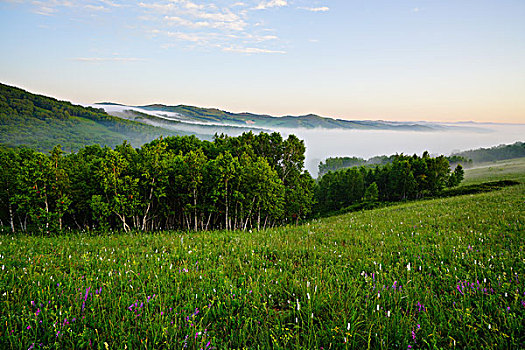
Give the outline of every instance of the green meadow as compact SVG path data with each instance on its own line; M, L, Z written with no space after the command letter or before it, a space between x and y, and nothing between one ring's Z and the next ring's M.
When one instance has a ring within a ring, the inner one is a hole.
M311 221L302 225L250 232L160 232L155 234L123 233L102 236L79 232L53 237L0 234L0 349L292 349L424 349L429 348L516 349L525 347L525 158L486 165L465 171L465 185L504 179L518 180L521 184L486 193L403 203L379 209L358 212Z

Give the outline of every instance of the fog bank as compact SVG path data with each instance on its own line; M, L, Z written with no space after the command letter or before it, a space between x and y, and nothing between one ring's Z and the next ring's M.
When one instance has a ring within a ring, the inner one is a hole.
M329 157L342 156L354 156L367 159L379 155L390 155L398 153L413 154L420 154L426 150L435 155L440 154L448 155L455 151L460 151L484 147L484 148L521 141L525 141L525 124L475 124L476 127L482 127L488 129L486 133L462 131L428 132L406 131L341 130L313 129L280 130L284 135L294 134L305 141L306 149L306 157L305 166L312 176L317 177L319 162Z

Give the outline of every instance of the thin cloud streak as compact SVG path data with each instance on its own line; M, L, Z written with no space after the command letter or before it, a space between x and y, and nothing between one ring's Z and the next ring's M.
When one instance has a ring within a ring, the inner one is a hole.
M224 50L222 51L250 54L258 54L262 53L275 54L286 54L286 51L276 50L271 50L259 48L251 47L226 47L222 49Z
M330 10L329 7L299 7L299 9L300 9L312 12L326 12Z
M76 57L78 58L73 58L72 60L80 62L94 63L107 62L142 62L146 61L146 60L142 58L126 57Z

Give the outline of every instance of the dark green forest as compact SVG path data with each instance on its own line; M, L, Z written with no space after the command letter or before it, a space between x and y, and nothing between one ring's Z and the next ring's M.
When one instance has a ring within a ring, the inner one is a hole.
M489 148L483 148L455 153L454 155L462 157L470 160L475 163L487 162L510 159L525 157L525 142L517 142L509 145L501 145Z
M454 153L446 157L452 167L460 163L464 168L468 168L472 166L476 163L488 162L511 159L525 157L525 143L521 142L517 142L509 145L501 145L490 148L483 148ZM362 166L369 167L373 167L377 165L383 165L392 163L396 157L395 155L389 156L384 155L373 157L367 160L359 157L330 157L325 160L320 162L318 168L320 177L328 172L343 169Z
M28 148L14 149L3 148L0 153L1 215L2 224L16 230L35 232L58 232L65 228L115 230L140 230L183 229L194 230L263 228L296 221L307 216L312 208L314 180L303 168L305 148L303 142L293 135L284 140L279 133L257 135L246 133L239 137L217 136L213 142L200 140L193 136L160 138L135 149L127 141L113 149L96 145L81 148L78 152L66 153L57 145L48 155Z
M65 101L59 101L49 97L32 94L18 88L0 84L0 143L9 147L26 146L41 151L49 151L59 143L65 151L78 150L86 145L99 144L114 147L126 140L132 144L137 146L163 135L167 136L181 134L163 129L110 116L101 109L78 106Z
M304 142L293 135L285 139L278 133L249 133L236 137L217 135L213 141L200 140L194 136L175 136L156 139L135 149L126 141L114 148L95 145L83 147L76 152L66 153L57 145L48 155L29 148L0 148L0 160L3 166L0 170L0 224L14 231L50 233L66 229L95 230L153 231L170 229L199 230L223 229L228 230L250 230L296 223L301 220L327 214L350 206L413 199L439 193L444 187L457 185L464 176L460 165L451 174L448 161L444 156L433 158L426 153L421 157L396 155L392 163L372 168L354 168L328 173L316 182L304 168L305 150Z
M384 155L380 156L373 157L367 160L362 158L356 157L331 157L327 158L324 162L321 161L318 167L319 173L319 178L330 171L336 171L342 169L363 166L371 166L382 165L390 163L395 159L395 155L389 156Z
M463 168L459 163L451 173L448 159L444 156L430 157L427 151L421 156L407 156L403 154L392 156L392 161L383 165L378 165L373 168L363 166L344 169L333 172L330 171L320 178L315 189L315 214L325 214L353 206L357 209L372 207L379 202L392 202L417 199L435 196L441 193L444 188L457 186L463 180L464 174Z

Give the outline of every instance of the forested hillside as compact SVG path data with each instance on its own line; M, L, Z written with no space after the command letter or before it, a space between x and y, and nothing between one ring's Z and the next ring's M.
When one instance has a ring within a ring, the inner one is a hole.
M318 167L319 173L319 178L330 171L336 171L342 169L363 166L371 166L382 165L390 163L394 160L395 156L394 155L390 156L382 155L384 156L379 156L373 157L367 160L357 157L328 157L325 161L321 161Z
M525 142L518 142L508 145L501 145L490 148L483 148L455 153L455 155L470 159L475 163L488 162L517 158L525 157Z
M445 156L430 157L427 151L420 157L416 155L408 156L402 154L393 156L390 162L383 165L378 165L373 168L363 166L344 169L333 172L330 171L319 179L315 194L315 214L323 214L337 211L352 206L358 209L372 205L378 202L391 202L415 199L438 195L446 187L455 187L463 180L464 174L463 167L459 163L451 174L449 160Z
M176 134L174 132L110 116L101 109L87 108L51 98L30 93L18 88L0 84L0 143L12 147L24 145L40 151L50 151L55 145L60 144L64 151L77 150L86 145L95 144L106 145L113 147L127 140L133 145L137 146L163 135L167 136Z
M454 153L446 157L450 164L454 166L460 164L466 168L473 166L476 163L488 162L525 157L525 142L517 142L509 145L501 145L489 148L482 148ZM395 155L389 156L384 155L373 157L367 160L359 157L330 157L320 162L318 168L320 177L330 171L333 171L360 166L371 166L382 165L392 163L395 158Z

